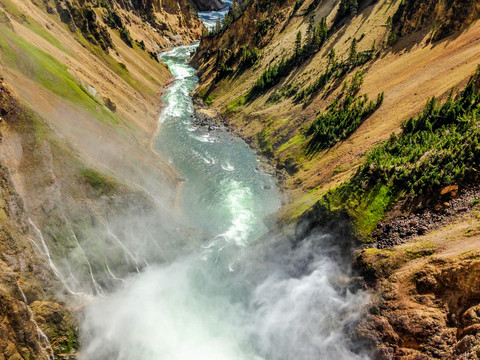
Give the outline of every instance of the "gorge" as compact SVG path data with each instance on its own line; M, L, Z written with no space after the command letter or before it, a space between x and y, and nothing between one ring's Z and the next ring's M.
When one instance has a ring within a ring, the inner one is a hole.
M480 126L480 44L479 1L450 0L242 0L238 1L194 0L0 0L0 358L16 360L39 359L84 360L232 359L281 360L292 359L478 359L480 355L479 276L480 264Z
M193 103L189 95L196 85L195 70L186 64L196 45L172 49L160 56L176 78L165 96L166 107L162 112L158 134L155 141L155 150L167 159L183 178L178 206L188 227L192 228L188 246L180 252L161 254L166 261L158 263L150 261L140 274L133 276L105 299L99 299L87 308L85 321L81 324L85 346L81 359L161 359L166 358L189 359L295 359L366 358L364 349L355 349L345 330L359 318L367 297L364 293L350 290L348 281L342 283L347 261L343 259L341 246L333 240L336 236L318 231L301 240L301 245L292 248L291 241L285 234L269 234L262 238L268 229L263 222L277 209L280 203L274 179L258 170L258 161L247 145L221 128L213 131L195 125Z

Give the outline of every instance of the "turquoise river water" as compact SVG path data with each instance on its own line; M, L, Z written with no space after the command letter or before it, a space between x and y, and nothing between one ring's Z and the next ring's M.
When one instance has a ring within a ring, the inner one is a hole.
M127 277L109 294L100 297L87 306L81 329L84 338L81 358L87 360L285 360L366 359L349 338L349 327L358 317L367 297L361 292L351 293L344 280L345 271L337 256L341 250L334 246L334 235L319 233L310 236L294 249L285 237L267 235L265 219L280 208L280 199L274 178L257 170L258 160L254 152L241 140L222 129L210 132L193 124L194 109L190 93L197 84L195 70L186 63L196 45L175 48L161 55L161 59L168 65L175 79L164 98L166 106L161 115L155 150L170 163L183 179L177 211L191 236L190 246L157 262L151 261L136 273Z

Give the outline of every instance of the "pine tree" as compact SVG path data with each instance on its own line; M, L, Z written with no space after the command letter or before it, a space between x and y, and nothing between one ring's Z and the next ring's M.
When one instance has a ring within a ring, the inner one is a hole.
M322 17L321 21L320 22L317 27L315 34L315 47L318 49L323 45L327 38L328 34L328 30L325 17Z
M332 48L328 55L328 64L332 66L333 68L336 67L336 54L334 48Z
M358 1L356 0L351 0L350 3L350 12L352 15L356 15L358 11Z
M352 66L355 66L357 62L357 40L355 37L352 41L350 49L349 57L349 61Z
M216 22L215 29L215 33L217 34L221 31L222 23L220 17L218 17Z
M296 36L295 47L295 56L297 59L300 55L302 46L302 36L301 31L299 31Z
M309 18L309 22L306 35L306 42L309 49L310 50L312 50L314 46L315 38L315 20L314 16L312 16Z

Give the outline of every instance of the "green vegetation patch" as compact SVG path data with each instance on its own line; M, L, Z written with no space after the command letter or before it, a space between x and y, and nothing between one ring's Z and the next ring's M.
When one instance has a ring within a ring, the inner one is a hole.
M420 115L405 122L402 126L403 133L399 136L392 133L391 138L373 149L351 180L328 192L318 203L316 207L322 207L327 214L333 214L340 209L347 210L359 239L368 242L376 225L395 202L402 198L431 197L438 195L440 189L446 185L468 183L476 180L480 169L480 125L479 121L480 101L480 93L476 88L480 78L480 67L462 93L454 98L453 91L445 102L441 103L434 98L428 101L424 110Z
M327 215L335 214L346 209L354 229L356 237L363 242L370 242L372 233L376 228L377 224L383 217L397 199L388 186L380 184L370 189L363 191L358 191L349 181L336 188L327 192L321 199L316 206L322 207Z
M18 70L25 75L60 97L82 107L96 116L103 121L109 123L113 122L117 124L118 120L113 114L107 110L79 84L67 70L67 68L53 57L28 42L9 29L2 28L2 35L0 38L0 55L3 63L8 66Z
M212 105L212 104L214 100L217 96L218 95L210 95L205 99L205 103L209 106Z
M269 132L267 128L266 127L258 134L257 135L257 141L261 150L262 154L268 157L273 157L274 153L272 144L269 138Z
M2 0L1 6L16 20L37 34L56 47L67 54L68 52L66 49L60 42L60 41L53 36L48 32L39 24L29 16L22 13L14 3L10 0ZM2 10L0 13L0 24L6 24L11 30L13 29L8 18Z
M116 183L114 179L109 177L102 173L97 170L90 168L84 168L80 170L80 173L91 187L96 190L103 194L105 193L109 193L113 192L116 186Z
M240 111L241 107L246 103L247 99L247 94L245 94L230 102L227 106L227 110L231 113L235 113L239 111Z
M280 153L287 150L296 145L301 146L304 144L306 138L305 137L303 134L297 134L291 138L286 142L279 147L278 152L280 152Z
M470 206L473 207L474 207L480 204L480 199L477 199L473 201Z
M385 95L382 93L378 95L376 102L369 101L367 95L357 97L356 94L359 90L363 82L364 71L358 71L349 83L345 83L344 90L327 108L325 112L321 113L314 121L307 133L307 136L312 136L307 147L309 152L316 152L333 146L340 141L347 138L372 114L381 106Z
M328 33L327 22L325 17L322 18L318 25L315 25L314 20L314 16L312 16L309 21L309 25L306 34L305 42L302 41L302 33L298 31L293 54L289 58L284 57L279 63L268 67L257 80L249 93L249 100L252 100L267 90L271 88L279 82L281 78L287 76L295 68L318 52L322 47L328 37Z
M478 80L480 73L480 67L463 92L455 99L452 92L444 104L433 98L428 101L424 110L418 117L409 119L402 126L403 134L399 136L392 134L390 139L374 149L368 156L366 162L359 170L354 180L355 185L369 187L373 184L382 183L387 184L396 191L406 191L415 196L432 194L442 187L455 183L467 182L479 174L480 166L480 125L479 121L480 99L480 94L475 85Z

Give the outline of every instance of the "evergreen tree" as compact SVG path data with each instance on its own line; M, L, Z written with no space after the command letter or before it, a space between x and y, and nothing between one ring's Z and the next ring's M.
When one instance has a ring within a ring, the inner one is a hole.
M322 46L323 44L326 40L328 36L328 31L327 22L325 17L322 17L322 18L318 26L316 34L317 36L317 43L318 47Z
M352 15L356 15L358 11L358 1L356 0L351 0L350 3L350 12Z
M349 59L350 64L354 67L357 61L357 40L355 37L352 41L350 48Z
M301 31L299 31L296 36L295 47L295 57L298 59L300 55L302 46L302 36Z
M231 8L230 12L231 10L233 17L235 20L239 18L241 14L241 8L239 4L238 0L233 0Z
M328 55L328 64L333 67L336 67L336 54L334 48L332 48Z
M316 33L315 24L315 20L314 16L312 16L309 18L309 22L306 35L306 42L309 49L310 50L312 50L314 46L315 38L315 31Z
M338 14L340 18L342 18L349 15L356 15L358 11L358 1L356 0L341 0L339 7Z

